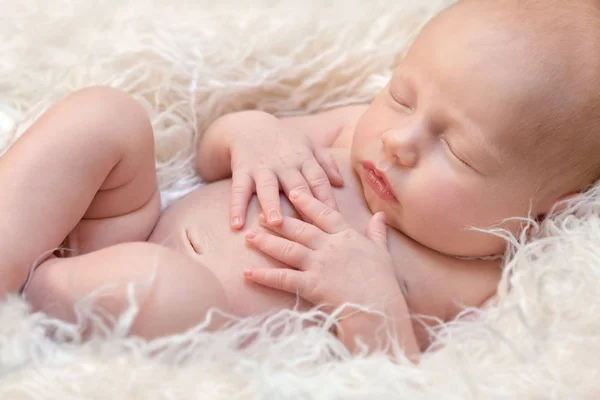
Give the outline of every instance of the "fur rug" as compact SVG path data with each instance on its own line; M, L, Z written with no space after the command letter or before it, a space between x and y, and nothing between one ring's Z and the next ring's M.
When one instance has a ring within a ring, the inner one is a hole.
M571 399L600 397L600 189L595 189L569 210L534 230L535 239L509 238L511 245L496 303L468 322L448 324L436 332L438 342L416 367L399 358L395 364L381 355L353 357L321 327L300 330L302 320L318 317L318 313L285 313L285 334L273 338L269 325L259 318L243 320L216 334L204 333L201 326L187 333L148 343L125 335L130 314L118 319L108 338L79 343L75 328L31 312L19 298L10 298L0 305L0 399L229 399L276 398L513 399ZM75 89L94 84L117 86L134 95L147 109L155 127L159 176L165 206L202 183L192 168L193 145L210 121L225 112L255 107L280 114L303 113L344 104L368 101L383 84L422 24L452 0L304 0L153 1L149 0L3 0L0 5L0 155L47 106ZM247 334L256 334L259 339L240 351L235 345ZM50 341L43 332L52 327L64 341Z

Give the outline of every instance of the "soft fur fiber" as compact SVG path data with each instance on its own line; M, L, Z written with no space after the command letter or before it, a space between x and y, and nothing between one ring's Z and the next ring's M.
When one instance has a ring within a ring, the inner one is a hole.
M243 320L216 334L202 333L202 326L184 334L149 343L125 335L131 315L122 316L107 339L95 339L80 345L75 328L30 312L25 303L14 296L0 305L0 399L249 399L253 398L428 399L537 399L598 398L600 394L600 192L596 189L574 207L531 231L534 240L513 237L496 303L472 319L444 326L437 333L437 343L417 367L401 359L396 364L380 355L353 357L323 327L300 330L300 320L319 317L317 312L302 315L289 311L285 333L275 338L269 334L275 327L258 319ZM195 142L212 120L225 112L258 107L279 114L303 113L345 104L367 101L381 88L417 31L428 18L449 4L451 0L337 0L321 1L229 0L217 1L85 0L1 0L0 9L0 154L50 103L83 86L99 84L121 87L145 105L155 127L158 171L165 205L202 183L191 168ZM255 332L259 338L243 350L235 348L241 339ZM51 341L44 332L51 327L62 342Z

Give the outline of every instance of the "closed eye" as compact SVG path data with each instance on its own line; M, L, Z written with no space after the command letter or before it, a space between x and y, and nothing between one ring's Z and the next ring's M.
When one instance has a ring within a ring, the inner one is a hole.
M410 107L405 99L397 93L395 92L390 88L389 91L390 96L395 103L401 107L408 111L412 111L411 107Z
M451 157L459 161L466 166L472 169L474 169L469 163L459 156L457 154L453 149L447 139L444 135L440 135L440 139L444 144L445 149L451 154Z

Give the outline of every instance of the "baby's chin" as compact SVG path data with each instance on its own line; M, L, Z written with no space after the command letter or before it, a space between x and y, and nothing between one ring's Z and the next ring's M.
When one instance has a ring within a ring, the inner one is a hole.
M480 237L476 239L473 238L462 240L456 237L461 235L457 234L452 240L440 240L436 238L421 238L422 240L413 239L425 246L439 253L458 258L475 259L494 259L501 258L506 249L506 241L495 237ZM481 233L477 232L476 235L488 235L485 233Z
M450 257L472 259L496 259L501 257L504 253L506 249L506 242L502 239L489 233L479 232L448 232L442 235L440 231L433 223L431 230L423 230L421 226L416 229L409 229L412 227L404 226L397 218L391 218L386 215L388 226L398 231L420 245L436 252Z

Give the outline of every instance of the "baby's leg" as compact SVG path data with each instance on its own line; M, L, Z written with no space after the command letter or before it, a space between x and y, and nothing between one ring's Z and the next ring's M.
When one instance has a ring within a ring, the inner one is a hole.
M91 293L96 292L92 299L93 309L100 310L113 317L125 311L129 306L128 287L131 283L139 310L130 333L148 338L153 338L173 333L179 333L202 322L211 306L227 312L227 302L221 284L209 269L181 254L159 245L145 242L130 242L109 247L80 256L69 258L53 258L44 262L33 275L25 295L35 311L43 311L57 318L75 322L74 303ZM225 320L217 315L209 327L214 329Z
M72 247L80 254L121 242L146 240L155 225L160 212L160 207L155 174L152 129L146 113L132 98L115 89L99 87L78 91L49 109L0 159L0 297L7 292L16 292L25 280L31 267L56 248L69 236L68 247Z

